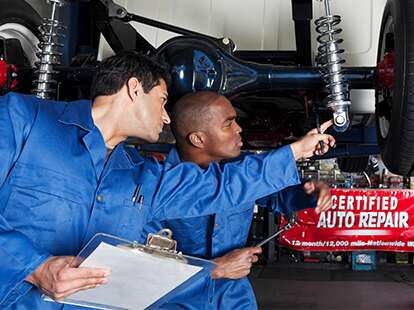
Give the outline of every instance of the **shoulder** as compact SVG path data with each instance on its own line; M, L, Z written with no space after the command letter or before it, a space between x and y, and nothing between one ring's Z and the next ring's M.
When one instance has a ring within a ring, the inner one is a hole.
M12 119L27 119L25 120L35 119L38 113L45 113L50 112L54 114L59 115L64 109L67 103L59 101L47 100L38 98L32 95L20 94L11 92L0 97L0 106L7 109Z
M37 112L40 100L35 96L19 94L11 92L0 97L0 106L8 110L10 116L18 117L23 118L29 118L34 116Z

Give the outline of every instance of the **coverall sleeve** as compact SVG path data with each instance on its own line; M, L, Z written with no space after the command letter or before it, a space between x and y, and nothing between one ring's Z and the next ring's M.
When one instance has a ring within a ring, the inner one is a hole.
M300 182L295 161L290 146L286 146L267 153L244 156L242 160L221 165L214 163L210 164L208 169L203 170L198 165L191 163L182 163L171 167L165 166L156 191L154 197L152 205L153 218L157 220L202 216L216 213L229 208L234 208L236 212L238 207L244 203L254 201L259 198Z
M12 226L3 216L6 203L4 199L0 201L0 255L1 259L0 274L0 308L6 307L12 304L31 289L32 285L23 280L45 261L49 255L34 245L25 235L15 230ZM29 133L32 124L36 114L36 108L35 103L28 100L22 100L19 96L9 93L7 96L0 96L0 198L7 196L4 192L6 190L4 185L10 172L14 165L24 144L25 138Z
M318 198L316 194L306 194L303 187L303 183L298 185L290 186L280 191L259 199L255 202L261 207L267 207L271 209L274 213L278 212L287 215L289 215L294 212L302 210L308 208L316 208L317 198Z

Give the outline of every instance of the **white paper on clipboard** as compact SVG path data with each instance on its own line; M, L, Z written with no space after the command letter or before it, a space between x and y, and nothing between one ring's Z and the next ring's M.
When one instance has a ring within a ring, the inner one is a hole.
M94 250L89 249L90 254L82 261L80 267L109 268L111 272L108 283L93 289L78 292L59 302L101 309L141 309L150 308L163 302L167 296L172 296L191 282L204 275L212 269L213 263L208 261L186 256L184 261L147 253L136 248L126 247L125 240L110 236L105 234L103 238L96 235L94 243ZM121 240L124 242L115 245L113 240ZM109 243L104 241L111 239ZM100 238L100 242L96 242Z

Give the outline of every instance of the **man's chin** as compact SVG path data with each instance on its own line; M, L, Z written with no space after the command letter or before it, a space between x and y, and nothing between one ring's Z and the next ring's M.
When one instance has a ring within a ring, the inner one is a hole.
M146 138L145 140L149 143L157 143L159 140L160 135L159 134L155 134L147 137Z
M153 143L157 143L159 140L159 135L155 136L148 142Z

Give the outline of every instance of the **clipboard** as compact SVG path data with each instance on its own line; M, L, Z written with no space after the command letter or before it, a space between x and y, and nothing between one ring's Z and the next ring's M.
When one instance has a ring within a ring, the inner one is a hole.
M81 291L69 296L63 300L56 302L98 309L122 310L127 309L155 309L168 300L172 298L194 282L201 278L209 275L215 265L213 262L206 260L184 255L177 252L177 242L172 239L172 232L166 228L155 234L149 234L145 245L111 235L102 233L95 235L81 251L72 263L73 267L108 267L107 263L112 270L107 284L93 289ZM45 300L54 302L49 296L44 296ZM123 261L117 261L120 257ZM99 255L104 255L104 259Z

